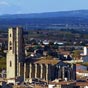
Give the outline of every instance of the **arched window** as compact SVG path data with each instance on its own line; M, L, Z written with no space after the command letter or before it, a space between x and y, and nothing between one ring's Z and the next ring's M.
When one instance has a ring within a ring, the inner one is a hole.
M12 50L12 47L10 47L10 50Z
M10 68L12 66L12 62L10 60Z
M10 36L11 38L11 33Z
M12 42L10 40L10 45L12 45Z

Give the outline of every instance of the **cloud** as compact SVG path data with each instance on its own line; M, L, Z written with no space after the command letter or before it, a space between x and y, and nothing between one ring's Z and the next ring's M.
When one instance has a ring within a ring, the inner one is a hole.
M4 1L0 1L0 6L8 6L10 4L8 2Z

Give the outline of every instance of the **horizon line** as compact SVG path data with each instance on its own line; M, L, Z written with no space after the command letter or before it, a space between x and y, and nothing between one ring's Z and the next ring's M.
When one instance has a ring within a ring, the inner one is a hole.
M0 14L0 16L7 15L14 15L27 14L42 14L46 13L59 12L63 12L76 11L84 11L88 10L88 9L79 9L75 10L67 10L55 11L51 11L41 12L37 12L25 13L10 13L4 14Z

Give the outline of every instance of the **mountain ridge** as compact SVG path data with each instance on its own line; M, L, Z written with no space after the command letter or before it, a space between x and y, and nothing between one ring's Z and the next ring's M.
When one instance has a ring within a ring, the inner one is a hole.
M9 15L4 15L0 16L0 28L3 29L7 29L9 27L14 26L12 27L17 26L21 26L25 28L26 26L26 29L53 29L51 28L56 29L60 29L60 26L57 25L61 24L62 28L66 28L62 26L64 25L68 25L67 24L72 26L71 28L77 29L79 30L80 28L83 29L82 27L85 27L85 31L86 30L88 30L87 27L88 29L88 10L76 10L74 11L69 11L53 12L41 13L25 14L12 14L14 15L10 14L12 15L7 14ZM80 26L81 25L83 26Z
M83 18L88 17L88 10L73 10L71 11L64 11L50 12L38 13L24 14L9 14L1 15L0 18L48 18L61 17L85 17Z

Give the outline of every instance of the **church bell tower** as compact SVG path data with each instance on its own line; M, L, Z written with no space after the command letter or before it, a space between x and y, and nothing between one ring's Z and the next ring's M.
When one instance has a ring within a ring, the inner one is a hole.
M23 70L22 72L23 68L23 65L25 56L24 58L24 45L23 36L23 32L22 28L18 27L15 28L9 28L8 31L8 46L7 59L6 57L7 61L7 68L6 66L7 72L7 77L8 83L15 83L16 82L16 78L24 75L22 74Z

